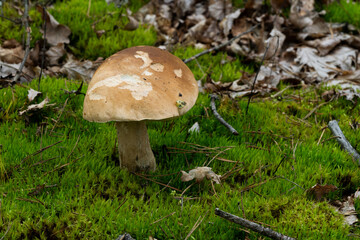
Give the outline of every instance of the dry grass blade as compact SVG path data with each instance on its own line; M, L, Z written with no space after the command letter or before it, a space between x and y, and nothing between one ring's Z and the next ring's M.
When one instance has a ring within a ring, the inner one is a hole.
M189 233L186 237L185 240L187 240L192 234L200 225L203 221L207 215L209 211L209 209L204 215L201 219L201 217L200 215L198 219L195 223L193 227Z
M62 165L52 170L45 173L44 174L45 177L46 175L54 172L59 170L60 169L65 167L77 161L83 157L84 155L81 156L72 161Z
M260 182L252 184L248 186L247 186L240 190L240 192L242 192L249 191L249 190L264 184L268 182L277 178L278 178L277 175L276 177L270 178Z
M18 169L21 165L22 164L30 158L50 148L62 142L62 141L62 140L55 143L43 148L39 150L34 153L31 154L26 157L16 166L15 167L14 169Z
M135 172L130 172L140 177L153 182L166 187L177 191L179 192L183 192L181 190L176 188L160 182L154 180L150 178L148 178L142 175Z
M2 236L0 240L6 239L5 238L5 237L9 231L12 225L12 224L11 222L8 226L8 227L6 231L3 236Z
M157 223L168 217L169 217L175 214L177 212L173 212L169 214L151 223L150 225L156 224Z

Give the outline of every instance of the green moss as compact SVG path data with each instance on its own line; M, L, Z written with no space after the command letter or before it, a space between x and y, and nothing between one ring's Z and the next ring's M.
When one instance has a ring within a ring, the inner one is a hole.
M214 215L213 210L217 207L241 216L243 204L246 218L269 224L279 232L301 239L323 239L333 235L338 239L346 239L350 229L343 225L343 218L324 202L319 203L309 199L302 189L283 178L274 178L274 174L284 177L307 189L317 183L333 184L340 189L331 199L340 199L345 195L355 191L360 182L359 171L348 154L342 151L334 139L317 145L323 124L328 120L329 113L339 119L340 125L350 142L357 143L359 136L346 124L352 112L360 112L359 106L351 110L349 102L340 100L318 110L317 123L312 115L306 124L299 121L315 104L305 100L313 94L306 89L293 90L304 98L302 102L279 100L251 102L249 114L245 116L246 100L225 100L217 103L218 110L229 123L239 131L239 136L234 136L212 116L209 106L209 96L200 94L195 106L185 115L177 119L161 122L148 122L148 129L150 140L158 165L157 172L150 178L182 190L191 184L180 182L180 174L165 175L200 166L209 161L218 152L183 154L181 149L195 149L183 141L209 147L235 146L219 156L228 159L238 161L240 169L219 186L215 186L218 197L214 196L211 184L206 182L193 186L185 192L184 197L197 197L182 204L175 197L181 194L137 176L119 168L116 147L116 131L113 123L91 123L82 119L83 95L69 96L61 89L76 90L80 83L62 79L45 78L41 84L42 96L35 100L37 104L47 96L53 105L36 114L21 117L18 112L28 107L27 93L28 87L37 87L36 81L25 87L16 86L13 90L9 88L0 90L0 107L7 110L1 112L0 139L2 146L2 161L7 174L0 188L2 205L0 223L0 234L6 231L8 224L14 224L8 234L8 238L48 238L54 236L61 238L115 238L124 231L139 239L144 239L151 235L159 239L170 238L185 238L200 216L208 215L192 236L196 239L208 239L218 235L220 239L245 238L246 234L236 226ZM210 165L217 174L224 174L233 167L231 163L214 160ZM200 126L200 134L188 134L188 128L197 121ZM58 141L62 142L30 158L25 157ZM47 187L37 193L34 200L29 194L44 183ZM176 213L155 224L150 224L175 211ZM322 138L329 139L332 135L327 129ZM208 61L215 56L204 56L202 61ZM255 239L260 236L253 232L249 239ZM254 188L242 193L240 192L253 184ZM14 168L24 160L20 168ZM62 113L66 99L67 103ZM268 134L258 134L254 131Z
M108 57L116 52L128 47L140 45L154 45L157 39L156 33L152 27L142 26L133 31L123 30L128 21L126 15L126 6L118 8L112 4L108 5L105 1L99 0L92 0L90 13L87 17L88 6L81 0L61 1L56 3L54 8L49 10L59 22L69 27L72 32L71 39L72 51L81 58L94 60L99 57ZM131 10L138 10L140 1L129 6ZM96 32L103 29L106 32L98 38Z
M359 16L360 8L360 4L355 1L351 1L342 0L338 1L335 1L325 7L326 12L325 19L326 20L330 22L335 22L346 23L354 25L356 28L360 29L360 14Z

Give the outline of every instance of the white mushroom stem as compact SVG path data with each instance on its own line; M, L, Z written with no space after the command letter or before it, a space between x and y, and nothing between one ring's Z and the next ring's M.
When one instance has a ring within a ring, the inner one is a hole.
M120 166L126 168L130 171L138 172L139 171L155 171L156 165L155 158L151 149L145 121L140 121L136 122L116 122L116 125L118 137L118 143Z

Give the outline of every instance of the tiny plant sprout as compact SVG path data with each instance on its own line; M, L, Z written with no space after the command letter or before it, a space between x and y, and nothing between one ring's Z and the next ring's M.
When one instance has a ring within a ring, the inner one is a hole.
M84 102L83 115L84 119L94 122L104 122L115 121L117 130L120 166L126 168L130 171L154 171L156 167L155 159L150 144L145 121L175 118L184 114L195 104L198 94L198 88L197 83L192 73L182 60L166 51L155 47L145 46L138 46L125 49L109 57L96 71L89 84Z

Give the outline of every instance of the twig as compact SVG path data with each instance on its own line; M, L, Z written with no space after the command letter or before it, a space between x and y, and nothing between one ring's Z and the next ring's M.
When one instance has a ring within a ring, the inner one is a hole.
M246 109L246 116L248 113L248 109L255 86L258 75L261 69L261 67L263 64L265 58L267 54L268 48L269 50L269 45L270 41L268 41L264 54L259 67L256 73L252 86L248 101ZM276 51L275 52L276 54Z
M217 153L206 165L207 166L209 166L212 161L218 157L218 156L226 151L230 150L232 147L225 149ZM204 167L206 162L206 160L203 165Z
M39 150L34 153L31 154L26 157L17 165L16 165L14 169L18 169L21 165L22 164L27 160L32 157L48 149L49 148L50 148L62 142L62 141L62 140L55 143L43 148Z
M215 214L227 220L235 223L250 229L263 235L269 237L273 239L286 240L293 240L295 239L285 235L284 235L273 230L269 228L266 228L258 224L245 219L229 213L216 208L215 210Z
M272 95L271 94L271 98L276 98L277 96L282 95L282 93L289 89L293 87L297 87L302 85L299 84L297 85L290 85L286 87L280 91Z
M175 214L177 212L173 212L169 214L149 224L152 225L161 221L166 218L171 216Z
M214 115L220 122L221 123L228 128L233 135L239 135L239 133L229 124L225 121L217 111L216 109L215 100L217 97L216 95L212 94L210 94L211 100L210 105Z
M263 181L249 185L240 190L240 192L250 191L249 190L251 189L264 184L268 182L277 178L276 175L275 177L267 179Z
M5 233L1 238L0 240L6 239L5 238L5 237L9 231L13 223L9 223L8 227Z
M180 196L181 198L187 190L195 184L195 182L194 182L191 184L183 190Z
M41 204L45 206L44 203L43 203L37 199L35 198L37 200L33 200L25 198L14 198L17 200L24 201L32 203L37 203Z
M327 128L323 128L322 132L318 141L317 144L318 146L320 144L321 140L326 129Z
M22 72L24 66L29 54L30 50L30 35L31 29L29 26L29 18L28 11L29 13L28 1L30 0L24 0L25 9L24 13L23 20L25 27L26 33L26 39L25 52L24 57L18 70L13 80L13 82L17 82Z
M199 226L205 218L207 215L209 211L208 210L202 218L201 219L201 215L195 223L193 227L189 233L186 237L185 240L187 240L191 235Z
M176 188L165 184L160 182L158 182L152 179L146 177L142 175L135 172L130 172L140 177L153 182L158 184L169 188L175 190L179 192L183 192L182 191Z
M4 14L0 14L0 17L10 21L16 24L21 24L22 21L19 19L12 19L3 15Z
M45 6L42 7L43 15L43 38L44 36L43 44L41 52L41 67L39 76L38 85L38 91L40 91L40 84L43 70L45 61L45 57L46 43L46 10Z
M52 170L45 173L44 176L46 176L46 175L56 171L73 163L77 161L83 157L84 155L81 156L72 161L62 165Z
M126 199L116 208L115 212L116 212L126 203L128 199Z
M318 109L324 105L330 102L334 99L334 95L328 102L324 102L318 105L314 108L303 118L301 119L304 120L305 120L309 117Z
M208 49L187 59L183 60L184 63L187 63L194 60L199 57L206 54L211 52L216 51L230 44L234 41L242 36L247 34L255 30L260 24L256 24L256 25L252 27L246 31L240 34L239 34L228 41L215 47Z
M61 112L58 117L54 124L53 128L51 129L50 134L51 135L54 130L56 126L56 125L60 119L64 111L68 101L69 97L65 100L65 102L61 111Z
M276 177L281 178L295 185L303 190L305 190L305 189L296 183L292 181L287 178L286 178L283 176L276 175Z
M333 120L329 122L328 126L334 136L338 137L337 140L338 143L356 160L357 160L358 165L360 166L360 156L358 152L352 146L348 141L340 128L337 121L335 120Z

